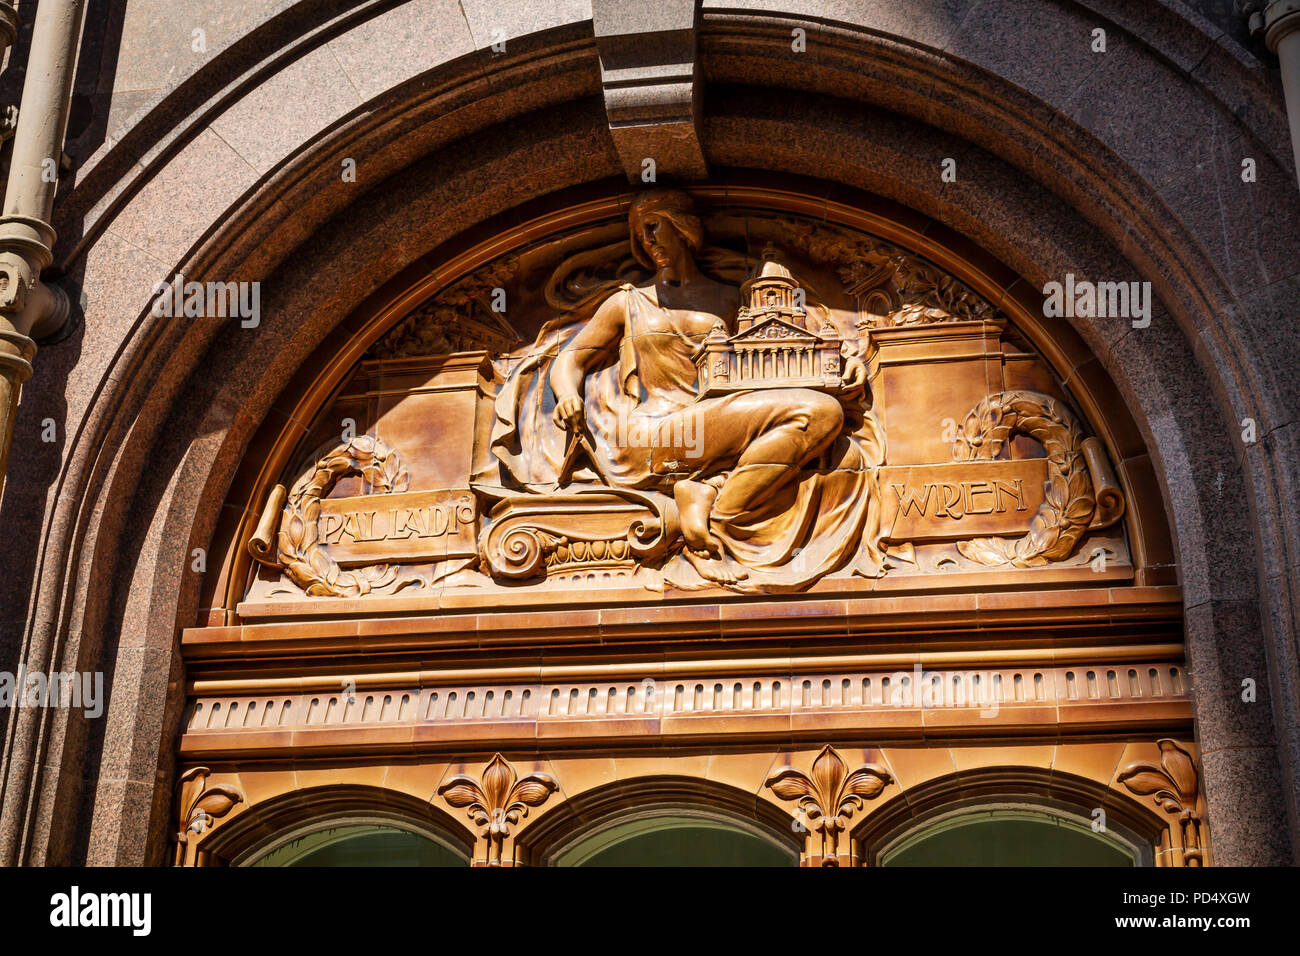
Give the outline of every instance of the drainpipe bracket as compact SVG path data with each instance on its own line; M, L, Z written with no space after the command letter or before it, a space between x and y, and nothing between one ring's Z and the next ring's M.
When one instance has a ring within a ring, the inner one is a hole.
M1263 12L1263 26L1262 30L1265 44L1271 53L1277 54L1279 45L1285 37L1300 29L1300 0L1274 0Z
M37 349L36 343L29 337L12 329L4 319L0 318L0 375L17 385L21 385L29 379L33 373L33 362Z
M80 308L74 308L71 296L61 285L53 282L39 281L36 294L43 300L39 306L38 314L33 322L32 334L38 345L47 347L65 340L75 333L82 321L82 313Z
M40 280L41 271L51 264L54 232L50 226L41 220L23 216L7 216L0 220L0 311L19 332L45 337L58 333L58 323L66 321L68 310L65 294L61 303L57 293L49 292Z
M1300 27L1300 0L1236 0L1235 5L1238 15L1245 19L1252 37L1263 42L1268 50L1275 55L1282 39Z
M0 217L0 250L17 252L39 263L38 271L49 266L53 260L51 252L57 235L54 230L46 221L28 216L16 215Z

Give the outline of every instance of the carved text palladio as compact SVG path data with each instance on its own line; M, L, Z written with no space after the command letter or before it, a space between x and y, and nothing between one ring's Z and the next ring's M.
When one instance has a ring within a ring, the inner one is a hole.
M364 563L381 560L474 556L477 515L475 499L468 489L463 490L412 492L382 497L382 507L375 506L373 497L327 499L322 501L318 527L321 540L339 564Z

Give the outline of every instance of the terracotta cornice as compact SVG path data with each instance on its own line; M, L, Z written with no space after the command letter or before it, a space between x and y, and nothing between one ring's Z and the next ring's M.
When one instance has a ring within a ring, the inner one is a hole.
M1181 643L1165 643L1061 648L996 649L986 650L744 657L711 657L707 659L646 659L605 663L595 660L525 666L454 667L365 673L336 669L332 673L298 677L200 678L189 681L186 689L191 696L219 696L224 694L327 691L337 690L344 678L358 689L387 689L414 686L421 687L460 682L483 682L641 679L649 674L657 678L701 677L722 671L749 674L776 674L804 670L911 668L915 663L928 668L975 666L1086 664L1093 661L1182 661L1185 649Z
M457 613L381 618L346 618L184 629L181 638L182 655L193 661L276 656L486 648L601 645L645 641L675 641L703 638L784 639L796 634L847 638L909 634L942 634L945 640L980 638L1004 629L1104 629L1114 626L1140 624L1177 626L1181 619L1181 593L1177 587L1152 588L1098 588L1026 593L912 595L833 599L796 599L555 610L539 616L534 607L510 612Z
M479 682L374 690L336 686L332 691L202 696L191 704L179 751L183 758L349 756L371 753L444 752L471 749L590 748L621 751L677 746L763 743L818 739L830 733L845 740L934 742L939 740L1079 736L1189 729L1194 716L1183 666L1155 661L1125 663L1109 662L1051 667L926 668L822 669L758 676L716 667L712 675L678 679L634 678L494 684Z

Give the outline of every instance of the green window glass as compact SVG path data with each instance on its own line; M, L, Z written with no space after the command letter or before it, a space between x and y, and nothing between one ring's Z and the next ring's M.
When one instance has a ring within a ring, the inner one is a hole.
M683 816L660 816L623 822L604 829L563 852L555 861L555 866L660 866L681 867L704 866L746 867L776 867L797 865L797 853L769 838L743 828L701 817Z
M261 867L444 867L467 866L467 861L451 849L427 837L392 826L377 824L342 824L310 832L287 842L255 860L251 865Z
M880 861L881 866L1014 866L1131 867L1137 865L1137 855L1132 847L1107 834L1094 831L1090 825L1043 811L1015 809L991 809L959 814L921 828L882 853Z

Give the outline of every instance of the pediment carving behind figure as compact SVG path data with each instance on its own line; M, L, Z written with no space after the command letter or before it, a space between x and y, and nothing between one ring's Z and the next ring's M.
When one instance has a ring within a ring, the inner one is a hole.
M994 307L964 284L921 258L874 237L854 236L828 226L796 220L783 220L786 246L803 250L814 259L833 265L840 280L858 299L862 314L861 324L869 328L887 328L967 321L985 321L1003 318Z
M312 594L394 593L404 582L480 590L581 586L772 593L805 590L822 582L869 589L872 581L958 571L1022 573L1046 566L1130 565L1123 531L1113 527L1125 507L1100 442L1091 436L1052 374L988 301L932 264L879 238L796 217L715 208L702 216L685 192L658 189L635 197L625 220L534 243L467 275L401 321L374 345L337 407L356 407L379 451L399 457L412 476L408 487L320 482L320 534L304 534L302 494L273 494L250 550L265 567L249 597L271 598L296 586ZM410 564L403 575L362 573L366 564Z
M503 353L521 343L520 336L504 317L502 312L493 308L493 294L518 274L519 262L514 259L506 259L495 263L457 282L433 301L413 311L370 349L370 356L389 359L480 350Z

